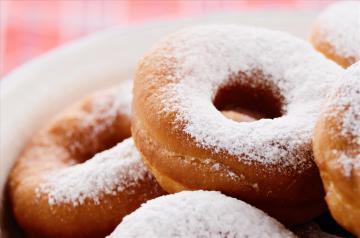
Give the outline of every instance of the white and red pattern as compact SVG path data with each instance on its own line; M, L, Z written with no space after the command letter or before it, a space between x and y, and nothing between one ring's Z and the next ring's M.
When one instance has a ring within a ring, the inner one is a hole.
M153 20L178 18L228 10L235 10L294 9L307 10L322 9L334 0L226 0L147 0L0 0L0 24L1 28L0 49L0 75L4 75L20 64L57 46L71 40L98 30L113 26L121 26L125 27L146 22Z

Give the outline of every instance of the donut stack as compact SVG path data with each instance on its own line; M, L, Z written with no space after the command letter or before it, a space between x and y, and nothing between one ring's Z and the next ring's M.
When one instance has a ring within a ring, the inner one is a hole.
M352 234L360 236L360 120L360 61L360 10L360 2L342 2L329 7L315 23L310 37L312 45L287 33L246 26L226 25L210 25L187 28L174 33L159 41L140 61L133 81L125 81L115 88L90 95L58 115L34 136L17 159L9 177L9 195L14 216L27 235L35 237L161 237L309 237L336 237L323 231L325 223L333 220L328 218L319 223L319 217L329 209L334 220ZM340 235L350 235L339 227Z

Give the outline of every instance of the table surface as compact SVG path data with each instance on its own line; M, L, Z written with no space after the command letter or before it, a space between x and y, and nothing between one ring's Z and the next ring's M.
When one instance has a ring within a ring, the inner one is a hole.
M188 17L230 10L235 11L278 10L321 10L334 0L226 0L157 0L153 1L143 0L24 0L0 0L0 11L1 36L0 41L0 76L3 76L19 65L55 47L64 43L96 31L113 26L128 27L149 22Z

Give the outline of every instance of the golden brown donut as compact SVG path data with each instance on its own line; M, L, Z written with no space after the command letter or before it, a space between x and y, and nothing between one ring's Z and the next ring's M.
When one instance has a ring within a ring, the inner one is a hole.
M142 162L132 139L125 139L130 137L130 118L131 82L126 82L117 90L113 89L100 92L87 97L61 114L33 137L17 160L11 172L9 180L9 189L13 213L18 223L27 233L36 237L103 237L111 232L125 216L149 199L165 194Z
M216 190L245 201L265 211L270 215L287 224L295 224L304 222L321 213L325 207L323 200L323 190L318 170L313 160L312 145L311 139L316 119L327 89L343 70L338 66L313 50L309 44L287 34L263 29L228 25L213 25L188 28L171 35L156 45L141 61L137 70L134 89L132 132L135 144L141 153L143 159L155 176L160 185L168 192L172 193L184 190ZM247 123L230 120L219 111L240 108L262 115L262 119Z
M331 5L323 11L315 22L310 34L310 40L314 47L330 59L336 62L345 68L360 60L360 1L340 1Z
M348 68L347 72L342 76L341 81L329 98L324 111L321 115L316 125L314 140L314 150L316 162L319 168L326 192L326 200L332 215L338 223L351 232L360 237L360 134L360 61Z

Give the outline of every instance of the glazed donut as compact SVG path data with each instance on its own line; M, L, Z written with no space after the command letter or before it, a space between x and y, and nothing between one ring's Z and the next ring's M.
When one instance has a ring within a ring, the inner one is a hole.
M210 238L243 237L261 238L272 237L296 237L280 223L263 212L239 200L224 195L218 192L210 191L185 191L178 193L164 196L151 200L147 202L134 212L124 218L122 222L108 238L124 238L147 237L206 237Z
M134 84L134 91L132 133L136 146L142 154L142 158L153 173L163 189L170 193L186 190L216 190L245 201L265 211L272 216L287 224L295 224L304 222L324 211L323 190L318 170L313 160L312 145L312 132L327 89L343 71L339 66L318 53L307 43L284 33L262 29L229 25L212 25L188 28L173 34L156 45L139 63ZM228 107L239 108L262 115L262 119L247 123L240 123L229 119L219 112Z
M326 200L332 215L336 221L346 229L360 237L360 134L360 62L349 67L334 91L330 96L329 100L316 125L314 137L314 150L316 162L319 168L326 192Z
M37 237L103 237L108 234L116 227L123 217L139 207L144 201L165 194L141 160L132 139L128 139L108 150L104 150L111 147L130 136L131 81L122 85L119 90L108 90L97 93L86 98L60 115L45 128L35 135L17 160L9 179L9 190L13 213L20 226L30 235Z
M310 40L315 48L331 60L333 60L345 68L360 60L360 1L340 1L331 5L319 16L314 25L310 34Z

